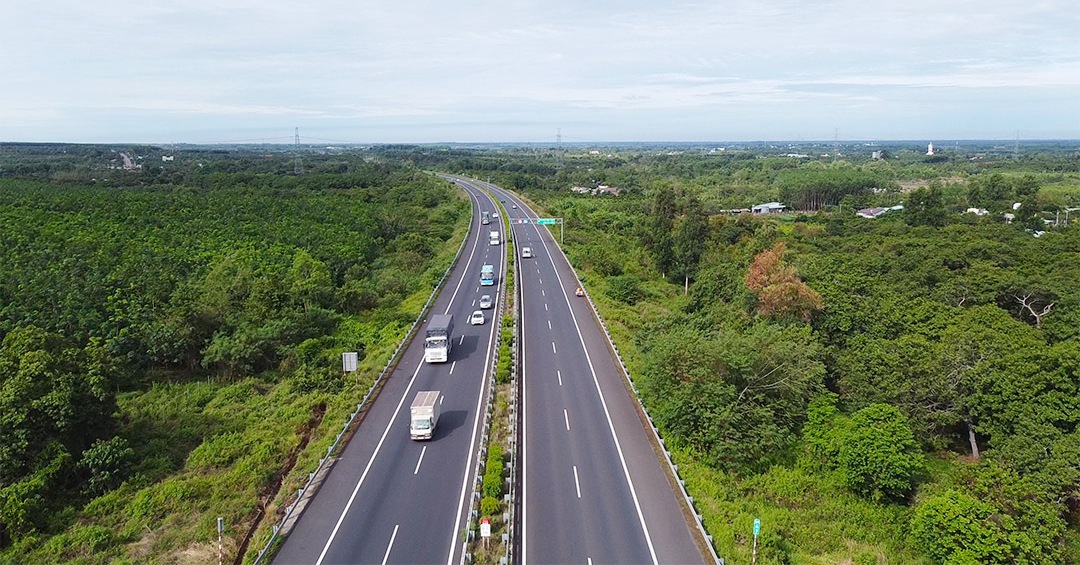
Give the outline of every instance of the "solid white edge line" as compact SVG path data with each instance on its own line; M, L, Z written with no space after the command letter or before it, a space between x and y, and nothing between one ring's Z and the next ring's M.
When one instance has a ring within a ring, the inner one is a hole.
M382 565L386 565L388 561L389 555L394 543L400 524L395 525L394 529L385 553L383 558Z
M426 452L426 447L428 446L424 445L422 449L421 453L418 459L416 466L414 470L414 475L418 474L418 471L421 465L423 459Z
M480 427L481 411L486 390L489 385L488 377L495 334L492 323L489 332L489 341L484 363L483 382L478 395L475 415L470 442L469 454L463 477L461 491L454 521L454 526L451 533L451 545L447 560L447 565L453 565L458 540L461 536L459 532L462 518L468 519L465 504L473 463L473 456L476 452L477 435ZM500 246L502 264L505 265L507 260L505 250L507 246ZM464 563L465 552L463 551L461 559ZM498 305L498 298L496 298L496 309Z

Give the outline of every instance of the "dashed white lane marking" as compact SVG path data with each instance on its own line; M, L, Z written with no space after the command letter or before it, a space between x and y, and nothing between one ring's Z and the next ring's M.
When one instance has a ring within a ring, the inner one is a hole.
M391 537L382 562L382 565L386 565L391 550L398 531L400 525L395 525L395 527Z
M426 452L426 447L428 446L424 446L419 457L418 461L414 470L414 475L417 474L422 462L424 455Z

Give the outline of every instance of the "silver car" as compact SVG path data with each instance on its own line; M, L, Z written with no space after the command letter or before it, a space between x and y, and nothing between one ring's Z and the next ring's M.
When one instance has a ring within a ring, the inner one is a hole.
M479 307L482 309L489 309L493 307L493 300L491 295L484 294L480 297L479 302Z

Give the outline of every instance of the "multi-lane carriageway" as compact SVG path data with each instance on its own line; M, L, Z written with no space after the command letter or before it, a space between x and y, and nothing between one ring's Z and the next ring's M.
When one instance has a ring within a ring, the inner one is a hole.
M530 245L534 258L516 260L521 311L519 357L522 364L517 515L519 523L514 556L522 563L704 563L703 542L687 520L687 512L655 451L602 332L584 299L573 295L578 282L552 235L531 221L536 216L512 194L488 183L459 177L446 177L467 193L474 204L473 228L459 261L430 312L455 315L455 342L447 364L424 364L422 339L411 343L349 443L275 557L273 563L464 563L464 540L480 438L494 345L493 322L473 327L466 322L482 294L492 294L491 287L479 288L478 276L481 264L493 264L501 282L508 245L488 246L488 229L503 230L500 220L481 226L480 212L500 209L491 195L503 200L517 250ZM443 413L435 438L428 443L408 440L408 405L417 390L440 390L443 394ZM497 295L493 313L501 312L503 298Z

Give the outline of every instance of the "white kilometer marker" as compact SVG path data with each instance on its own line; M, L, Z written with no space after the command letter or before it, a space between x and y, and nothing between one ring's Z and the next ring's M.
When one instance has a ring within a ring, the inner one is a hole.
M557 370L557 374L559 385L560 386L562 386L561 371Z
M556 354L557 354L556 346L555 342L552 342L553 353Z
M391 537L382 562L382 565L386 565L391 550L398 531L400 525L395 525L395 527Z
M424 446L419 457L418 461L414 470L414 475L417 474L419 469L425 453L426 453L426 447L428 446Z
M570 426L568 418L568 413L567 409L564 409L564 417L566 428L569 432Z
M577 496L580 500L581 496L580 485L579 483L578 474L576 466L573 466L574 477Z
M453 363L452 361L451 367L448 373L452 375L456 366L456 361L454 361Z

